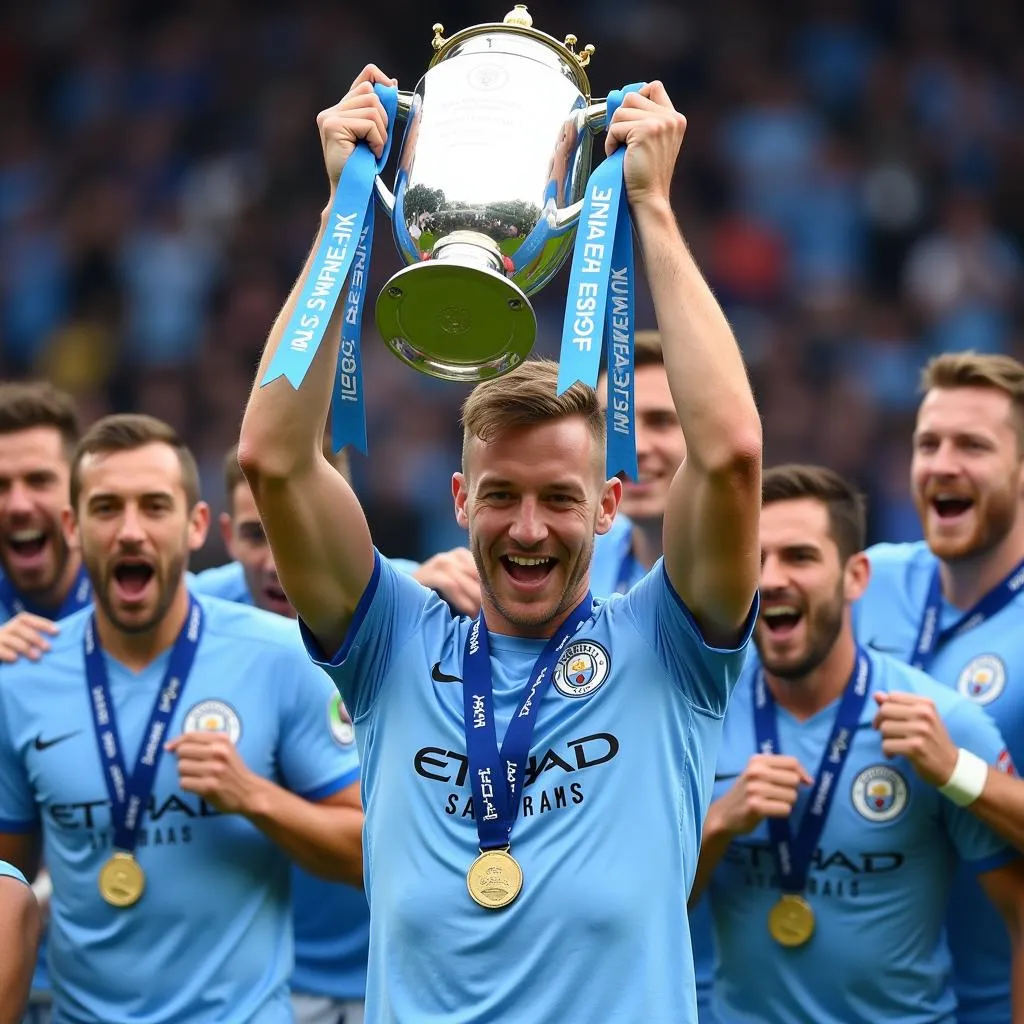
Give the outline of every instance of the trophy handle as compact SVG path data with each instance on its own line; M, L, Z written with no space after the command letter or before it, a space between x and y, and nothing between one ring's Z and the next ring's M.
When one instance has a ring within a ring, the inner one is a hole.
M602 100L590 104L583 113L583 122L585 127L595 134L604 130L607 126L607 100ZM583 206L583 199L557 211L554 217L553 229L557 231L573 227L577 222Z
M374 183L376 194L388 217L392 218L395 205L395 197L391 190L387 187L379 175L377 175ZM397 96L397 107L396 122L403 121L407 118L412 107L415 96L414 93L399 90Z

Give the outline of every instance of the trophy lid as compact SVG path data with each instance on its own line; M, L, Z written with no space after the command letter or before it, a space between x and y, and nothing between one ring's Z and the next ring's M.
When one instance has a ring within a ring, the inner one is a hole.
M568 33L562 42L551 36L533 27L533 20L525 4L517 4L505 16L501 23L483 23L462 29L446 40L443 35L444 27L438 22L431 27L434 33L432 41L435 54L430 63L429 68L461 49L466 42L482 35L499 33L519 37L541 43L558 58L559 66L570 75L582 94L589 97L591 93L590 82L585 70L596 49L593 44L587 44L581 51L576 52L577 36Z

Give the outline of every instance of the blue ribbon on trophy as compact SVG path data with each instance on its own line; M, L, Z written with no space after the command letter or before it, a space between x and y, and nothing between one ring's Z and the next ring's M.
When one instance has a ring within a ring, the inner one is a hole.
M635 480L638 475L635 438L634 368L634 269L631 220L623 177L625 146L620 146L593 171L587 183L574 246L559 362L558 395L578 381L595 388L600 374L602 341L606 344L608 388L607 417L607 472L610 477L622 471ZM607 100L607 120L611 119L627 93L642 88L640 83L610 93Z
M387 111L389 129L381 157L377 158L364 140L359 142L345 164L328 215L328 227L316 251L314 262L261 387L283 375L297 390L308 371L321 344L344 285L348 278L339 356L334 381L332 404L332 441L335 451L351 443L366 455L367 443L360 346L360 333L372 242L374 218L373 181L387 163L399 101L396 88L376 83L374 90Z

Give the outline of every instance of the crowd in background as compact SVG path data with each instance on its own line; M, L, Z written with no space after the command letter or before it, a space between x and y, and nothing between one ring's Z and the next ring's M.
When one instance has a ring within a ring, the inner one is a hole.
M1024 9L1000 2L808 0L680 3L675 0L563 0L530 5L535 26L559 38L570 32L598 47L589 71L595 96L636 80L660 78L690 122L673 195L683 231L733 323L749 365L764 423L767 465L793 459L823 462L857 480L871 498L871 539L902 540L920 535L905 487L918 369L934 353L965 348L1023 356L1024 181ZM327 194L314 115L340 98L361 66L372 60L411 90L428 65L433 20L452 31L487 20L500 21L510 4L446 0L432 7L396 0L383 7L300 0L202 0L143 5L124 0L39 0L7 10L0 44L0 378L44 376L76 395L86 420L110 411L148 411L179 427L199 456L206 496L222 505L221 458L234 439L265 335L304 258ZM416 559L461 542L445 480L460 452L457 412L466 389L418 376L383 349L369 314L363 328L371 458L355 460L354 473L381 550ZM534 301L539 321L538 352L556 355L567 281L564 270ZM379 217L369 298L400 265L386 217ZM654 326L648 297L640 294L640 326ZM225 555L210 543L197 565L221 562Z

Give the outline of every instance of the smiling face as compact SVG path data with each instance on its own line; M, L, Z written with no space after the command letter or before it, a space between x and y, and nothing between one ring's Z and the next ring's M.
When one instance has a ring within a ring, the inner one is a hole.
M1009 395L994 387L931 388L920 406L914 438L911 477L912 492L927 543L937 557L949 561L983 555L997 547L1017 524L1024 490L1024 467Z
M69 466L62 438L56 427L39 426L0 434L0 567L19 593L46 602L46 598L53 596L65 579L72 556L62 532L61 516L69 501Z
M508 429L487 442L474 438L465 446L464 471L452 477L457 520L469 531L469 542L481 579L488 627L498 632L524 636L550 636L587 591L595 534L608 532L622 491L620 481L603 479L603 457L581 416Z
M222 513L220 523L223 537L230 556L243 566L247 586L256 606L279 615L294 618L297 614L284 592L277 574L273 555L248 483L243 480L234 486L232 494L232 514Z
M152 442L131 450L86 454L79 466L80 488L74 518L67 518L71 542L79 547L94 587L96 600L109 620L124 633L150 632L162 621L182 585L190 551L199 549L205 540L209 513L206 505L198 501L191 509L182 480L182 468L176 451L166 443Z
M773 502L763 507L760 521L761 567L760 590L761 608L753 638L765 670L782 679L802 679L820 665L831 651L844 627L850 604L864 593L869 573L866 557L858 552L842 565L838 547L832 535L827 505L810 497Z

